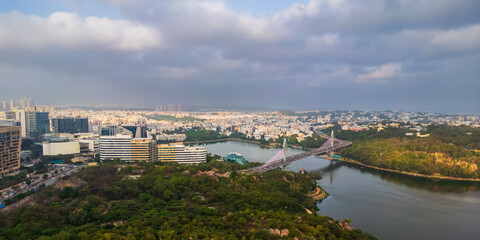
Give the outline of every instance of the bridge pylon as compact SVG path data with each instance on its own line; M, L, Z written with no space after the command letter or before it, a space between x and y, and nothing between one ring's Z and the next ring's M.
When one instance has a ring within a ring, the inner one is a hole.
M283 163L282 169L285 170L286 168L286 164L285 164L287 156L286 157L287 147L288 147L287 144L287 140L288 139L284 138L283 145L283 158L282 160L284 164Z
M335 140L334 134L334 130L332 130L331 133L331 137L330 137L332 140L330 144L330 148L331 147L333 148ZM331 157L333 156L333 151L329 151L328 155Z

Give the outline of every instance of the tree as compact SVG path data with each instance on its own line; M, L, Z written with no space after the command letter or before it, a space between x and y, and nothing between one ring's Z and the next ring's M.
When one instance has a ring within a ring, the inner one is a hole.
M42 177L43 179L47 179L48 178L48 174L44 174Z
M74 225L81 225L85 223L87 215L87 212L83 209L82 208L70 212L69 214L69 218L70 222Z

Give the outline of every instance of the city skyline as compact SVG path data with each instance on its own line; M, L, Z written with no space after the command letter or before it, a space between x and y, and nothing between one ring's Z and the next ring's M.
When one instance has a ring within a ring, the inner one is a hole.
M445 113L480 114L480 85L478 64L480 60L480 17L476 10L480 8L478 1L316 1L265 1L259 4L253 1L222 1L218 0L198 1L146 1L139 3L125 0L111 1L83 1L51 0L40 3L26 0L5 3L0 8L0 77L2 84L0 91L0 102L24 97L33 98L38 105L114 105L147 106L170 104L216 107L305 110L320 109L401 110Z

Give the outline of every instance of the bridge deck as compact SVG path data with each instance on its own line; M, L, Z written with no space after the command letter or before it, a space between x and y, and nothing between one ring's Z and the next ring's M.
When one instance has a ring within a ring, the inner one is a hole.
M287 157L284 162L283 159L280 159L267 165L267 164L262 165L247 169L243 171L244 173L261 172L266 172L283 166L307 157L311 156L318 155L332 151L333 151L340 148L346 147L352 144L351 142L337 139L336 138L333 147L331 147L331 146L313 150L311 151L305 152L288 157Z

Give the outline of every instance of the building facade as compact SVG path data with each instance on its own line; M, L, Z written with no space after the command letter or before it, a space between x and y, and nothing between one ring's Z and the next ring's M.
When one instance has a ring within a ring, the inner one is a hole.
M157 155L155 149L155 144L153 140L152 139L142 138L135 138L131 140L131 157L132 161L147 161L151 162L155 160Z
M31 112L25 112L26 114L26 118L28 122L27 127L28 134L27 137L37 137L39 136L50 132L50 126L49 113L47 112L39 112L33 111Z
M53 118L52 121L52 127L54 132L57 133L84 133L89 132L88 118Z
M190 164L197 163L206 162L206 158L207 152L204 147L187 147L180 143L172 143L170 144L161 144L157 145L157 160L161 162L169 162L186 163Z
M100 136L100 158L102 161L107 160L116 160L132 162L137 161L148 161L150 162L156 160L156 145L152 139L142 138L134 138L130 135L118 134L114 136Z
M17 173L20 167L21 153L21 127L14 123L5 123L1 122L0 125L0 176L13 175Z
M132 161L131 154L131 145L132 135L126 135L118 134L113 136L100 136L100 158L102 161L107 160L115 160L117 159L123 161Z
M81 153L80 148L80 144L78 141L66 142L48 142L44 141L42 145L43 149L43 155L48 156L64 155L73 154L77 154Z

